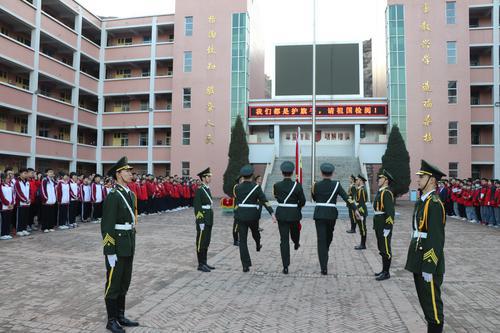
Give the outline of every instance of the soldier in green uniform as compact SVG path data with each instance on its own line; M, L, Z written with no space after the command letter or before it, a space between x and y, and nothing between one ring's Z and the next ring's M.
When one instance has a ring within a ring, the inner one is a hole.
M105 289L105 300L108 317L106 328L115 333L125 332L122 326L138 326L139 322L131 321L125 317L125 299L131 281L133 261L135 249L135 225L137 221L137 200L134 194L127 186L132 178L127 158L123 157L109 170L108 175L116 179L116 185L105 199L103 208L103 215L101 223L101 231L103 239L103 252L106 257L105 263L107 274Z
M280 250L282 261L284 274L288 274L288 269L290 262L290 254L289 239L291 238L294 243L294 249L297 250L300 246L300 235L299 224L302 217L301 210L306 201L302 185L296 181L292 181L291 177L294 171L294 165L291 161L286 161L281 164L280 168L284 179L278 182L273 185L273 194L278 203L276 214L276 218L278 222L280 237Z
M213 212L212 207L213 201L209 186L212 174L209 167L198 174L199 177L202 183L196 192L193 202L194 212L196 220L196 229L197 233L196 238L196 248L198 264L198 270L204 272L209 272L216 268L207 264L207 254L211 239L211 234L213 223Z
M413 273L419 301L428 324L428 333L441 333L443 329L443 303L441 297L441 287L445 270L444 248L446 216L444 206L436 192L437 183L445 174L436 167L422 160L420 169L417 173L418 177L418 185L421 195L415 205L413 216L413 229L405 269Z
M356 233L356 218L353 209L349 206L348 208L351 227L345 232L353 234ZM356 176L352 175L349 178L350 184L347 193L350 199L354 200L354 198L356 194Z
M259 251L262 247L260 240L259 224L260 214L260 204L263 204L266 209L272 217L274 222L276 220L273 209L264 194L261 187L252 180L252 176L254 171L252 165L245 165L240 169L240 174L243 178L243 182L235 187L235 217L238 221L239 227L239 234L240 238L239 242L240 256L243 268L243 272L247 272L252 265L247 243L248 230L249 228L256 243L256 250Z
M236 205L234 205L233 213L234 217L232 232L233 234L233 245L235 246L239 246L239 224L237 219L236 210ZM243 178L241 175L236 179L236 183L233 187L233 200L236 196L235 191L237 185L243 182Z
M366 189L364 185L366 181L367 181L365 177L359 174L356 180L357 187L356 191L356 195L355 199L360 213L361 214L361 218L356 219L361 237L361 241L360 245L354 247L357 250L362 250L366 249L366 243L367 233L366 224L366 220L368 213L366 203L368 198Z
M375 274L376 280L381 281L391 278L389 271L392 257L391 242L395 212L394 205L394 198L392 193L388 188L393 179L392 175L385 169L378 174L378 184L379 188L374 201L374 222L373 227L375 231L379 253L382 258L382 271Z
M329 247L332 241L334 229L338 215L336 203L339 194L348 206L352 210L356 217L360 218L356 205L353 199L348 196L338 181L332 179L335 168L331 163L323 163L320 167L323 180L313 184L312 191L312 198L316 203L313 217L315 221L317 237L317 244L318 254L322 275L327 275L328 257Z

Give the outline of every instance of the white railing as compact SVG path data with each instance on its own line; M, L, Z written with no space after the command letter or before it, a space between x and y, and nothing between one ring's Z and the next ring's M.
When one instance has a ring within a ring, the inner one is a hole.
M262 189L265 190L269 174L271 174L274 166L275 160L275 154L273 153L271 162L267 164L266 163L266 168L264 174L262 182Z

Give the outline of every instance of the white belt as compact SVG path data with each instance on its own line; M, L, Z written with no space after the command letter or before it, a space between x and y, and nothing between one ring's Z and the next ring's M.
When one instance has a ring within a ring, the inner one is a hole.
M259 205L253 204L239 204L238 207L249 208L254 208L259 209L260 207Z
M321 202L317 202L316 205L316 206L323 207L337 207L337 205L332 203Z
M202 207L201 205L202 209L206 209L207 210L212 208L211 205L202 205Z
M127 223L125 224L116 224L115 226L115 230L131 230L135 227L133 226L135 225Z
M292 204L278 203L278 205L276 206L281 207L286 207L297 208L298 206L298 204Z
M381 211L376 211L375 210L374 215L382 215L386 213L382 211Z
M423 232L415 231L413 233L413 238L423 238L423 239L427 238L427 232Z

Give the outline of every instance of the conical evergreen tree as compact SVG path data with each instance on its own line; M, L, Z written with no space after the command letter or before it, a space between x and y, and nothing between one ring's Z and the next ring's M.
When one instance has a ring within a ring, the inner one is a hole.
M241 167L249 163L249 149L246 137L246 133L243 126L243 123L240 116L238 116L232 129L228 157L228 165L223 177L223 190L225 194L231 197L233 195L232 191L237 177L238 177Z
M408 192L411 181L410 168L410 158L403 139L397 125L394 125L391 130L388 141L386 150L382 158L382 168L388 170L394 178L394 180L391 185L391 189L395 196L397 197Z

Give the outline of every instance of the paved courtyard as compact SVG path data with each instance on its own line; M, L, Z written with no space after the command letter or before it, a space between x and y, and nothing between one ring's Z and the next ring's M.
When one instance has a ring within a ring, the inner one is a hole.
M250 273L242 273L237 246L233 246L231 232L232 218L217 211L212 243L209 252L209 263L217 267L210 273L199 273L195 268L193 212L188 210L141 218L137 236L137 250L132 283L128 298L128 316L139 320L142 326L126 332L413 332L425 332L425 324L415 293L411 274L403 269L409 239L411 204L401 202L396 209L400 214L396 221L393 242L394 259L391 280L376 282L372 276L380 267L373 231L368 236L368 251L356 251L352 249L359 241L359 235L346 234L347 220L338 220L330 255L329 276L321 276L317 257L314 223L309 218L303 221L301 248L292 252L290 274L282 275L277 226L263 213L263 250L257 254L253 241L249 241L253 264ZM46 234L36 233L30 237L0 242L0 332L106 332L103 294L105 279L99 225L85 224L77 229ZM445 306L445 332L500 332L500 230L465 223L455 219L449 219L446 228L446 273L443 294Z

